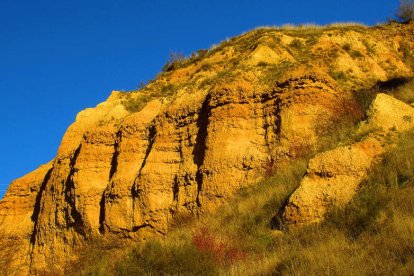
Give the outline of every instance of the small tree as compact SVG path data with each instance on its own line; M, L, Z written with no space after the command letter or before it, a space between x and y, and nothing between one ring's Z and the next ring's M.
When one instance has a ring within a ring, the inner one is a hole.
M400 0L400 5L396 14L400 21L406 23L412 21L410 20L414 20L414 0Z

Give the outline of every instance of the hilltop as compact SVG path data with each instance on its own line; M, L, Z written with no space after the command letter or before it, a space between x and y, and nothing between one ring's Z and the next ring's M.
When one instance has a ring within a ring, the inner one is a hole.
M414 81L414 24L391 23L372 27L354 24L340 24L325 26L287 26L280 28L260 28L225 41L209 50L201 50L188 57L173 56L157 77L139 90L126 92L113 91L107 100L95 107L81 111L65 133L55 159L12 183L0 205L1 266L17 274L112 272L129 273L228 273L289 273L294 268L305 272L315 250L332 263L332 270L341 269L341 261L326 253L330 249L349 256L365 250L369 239L378 247L392 235L398 239L392 249L401 254L401 259L393 260L380 273L395 272L395 267L401 267L400 274L410 270L412 260L410 248L413 215L401 202L411 204L413 199L408 195L413 183L412 130L414 126ZM354 273L366 257L353 259ZM324 265L311 267L316 274L323 272ZM377 229L380 237L365 231ZM287 254L288 248L295 248L298 252ZM261 263L261 267L250 267L250 263ZM325 239L333 233L336 239ZM111 252L105 259L102 252ZM380 232L382 226L389 232Z

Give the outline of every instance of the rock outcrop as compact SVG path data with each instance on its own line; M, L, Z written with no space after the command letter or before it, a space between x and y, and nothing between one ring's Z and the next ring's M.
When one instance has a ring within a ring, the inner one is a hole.
M400 50L401 42L412 43L413 38L405 35L413 29L412 25L398 25L381 28L345 27L321 29L305 40L299 30L259 29L233 39L209 51L175 63L140 91L125 93L114 91L106 101L95 108L82 111L66 132L54 160L11 184L5 197L0 203L0 242L8 245L0 249L1 254L10 255L6 248L12 248L12 260L3 265L20 274L61 273L71 259L76 258L75 251L96 237L114 238L126 241L138 241L149 236L165 235L174 217L180 214L199 216L213 209L231 197L239 189L255 183L266 175L279 162L317 151L324 147L320 138L327 135L342 121L354 121L362 118L362 111L352 95L351 90L368 88L378 83L410 77L412 72L405 63ZM308 174L291 201L292 209L286 209L286 220L302 223L321 217L328 201L336 200L338 194L344 195L338 202L348 201L361 179L383 149L375 136L353 145L317 155L310 163ZM379 97L373 107L368 124L378 121L383 101ZM359 49L349 49L342 44L355 40ZM349 55L350 50L360 50L359 55ZM375 75L367 72L372 67L377 68ZM400 118L389 117L387 125ZM317 186L315 193L310 195L308 190ZM335 162L329 161L337 157L342 157ZM404 123L409 121L409 117L403 117Z
M362 141L346 146L342 146L332 150L318 154L310 160L307 172L296 191L290 196L283 213L283 221L289 226L298 226L322 221L330 208L337 207L343 207L348 204L356 193L362 181L367 178L370 169L381 160L381 155L391 146L387 144L387 134L394 134L414 128L414 108L407 104L385 94L378 94L369 109L367 121L363 122L360 127L360 132L372 129L370 135Z

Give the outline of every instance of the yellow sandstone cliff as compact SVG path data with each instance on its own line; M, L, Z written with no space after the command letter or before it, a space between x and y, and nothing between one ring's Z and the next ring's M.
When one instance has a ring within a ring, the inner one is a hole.
M330 136L339 124L352 124L363 119L363 109L353 97L358 91L407 79L412 76L408 57L412 54L414 26L394 24L368 28L359 25L279 29L275 28L259 29L234 38L208 51L202 51L187 60L174 61L153 81L141 90L126 93L114 91L108 99L94 108L81 111L64 136L56 156L51 162L12 183L0 205L0 230L2 267L17 274L37 274L47 271L61 272L74 256L74 250L97 237L138 241L149 236L166 234L171 222L178 214L201 216L228 199L239 189L253 184L269 173L278 162L292 159L301 155L321 151L325 146L322 137ZM337 200L336 194L344 196L338 201L345 202L352 197L365 172L384 151L379 139L370 137L354 145L341 147L317 155L310 161L308 173L286 207L284 217L288 225L320 220L328 203ZM381 118L381 110L387 109L388 103L379 100L374 103L370 124L388 121L387 126L395 126L391 117Z

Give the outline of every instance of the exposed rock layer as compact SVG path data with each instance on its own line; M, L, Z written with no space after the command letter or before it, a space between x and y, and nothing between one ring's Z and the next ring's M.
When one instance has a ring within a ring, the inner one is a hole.
M307 172L298 188L290 197L285 207L283 215L284 222L289 226L299 226L323 220L329 208L342 207L349 203L358 190L362 181L367 178L370 169L380 160L382 155L390 146L387 142L387 134L394 134L414 128L414 108L390 96L378 93L370 108L367 121L362 124L359 131L373 130L369 136L362 141L346 146L342 146L332 150L318 154L310 160Z
M74 257L73 250L95 237L112 237L138 240L150 235L165 234L172 219L178 214L202 215L230 197L240 188L251 185L268 173L279 161L293 158L306 152L318 151L322 147L320 137L329 133L342 118L359 118L362 114L349 89L361 89L397 78L402 79L409 77L412 72L404 62L400 48L403 43L413 43L405 34L412 32L413 26L383 28L348 30L323 29L314 37L306 41L301 34L269 29L253 31L226 43L180 68L164 73L138 93L113 92L109 99L95 108L79 112L74 124L67 130L54 160L22 178L12 183L5 197L0 203L0 238L5 244L15 240L13 259L6 265L21 274L63 270L68 260ZM323 216L318 206L325 208L326 199L333 199L346 178L352 188L343 201L351 197L365 171L381 151L376 140L369 139L348 148L344 147L315 157L309 166L309 171L296 195L300 195L290 204L299 210L286 210L286 218L296 223ZM300 199L322 174L329 175L331 182L340 185L330 191L331 183L324 183L322 197ZM338 154L343 157L334 171L325 161ZM347 41L352 41L358 56L348 53ZM1 249L0 253L8 255L8 251ZM359 159L358 163L353 162L356 155ZM383 110L380 103L376 108Z

